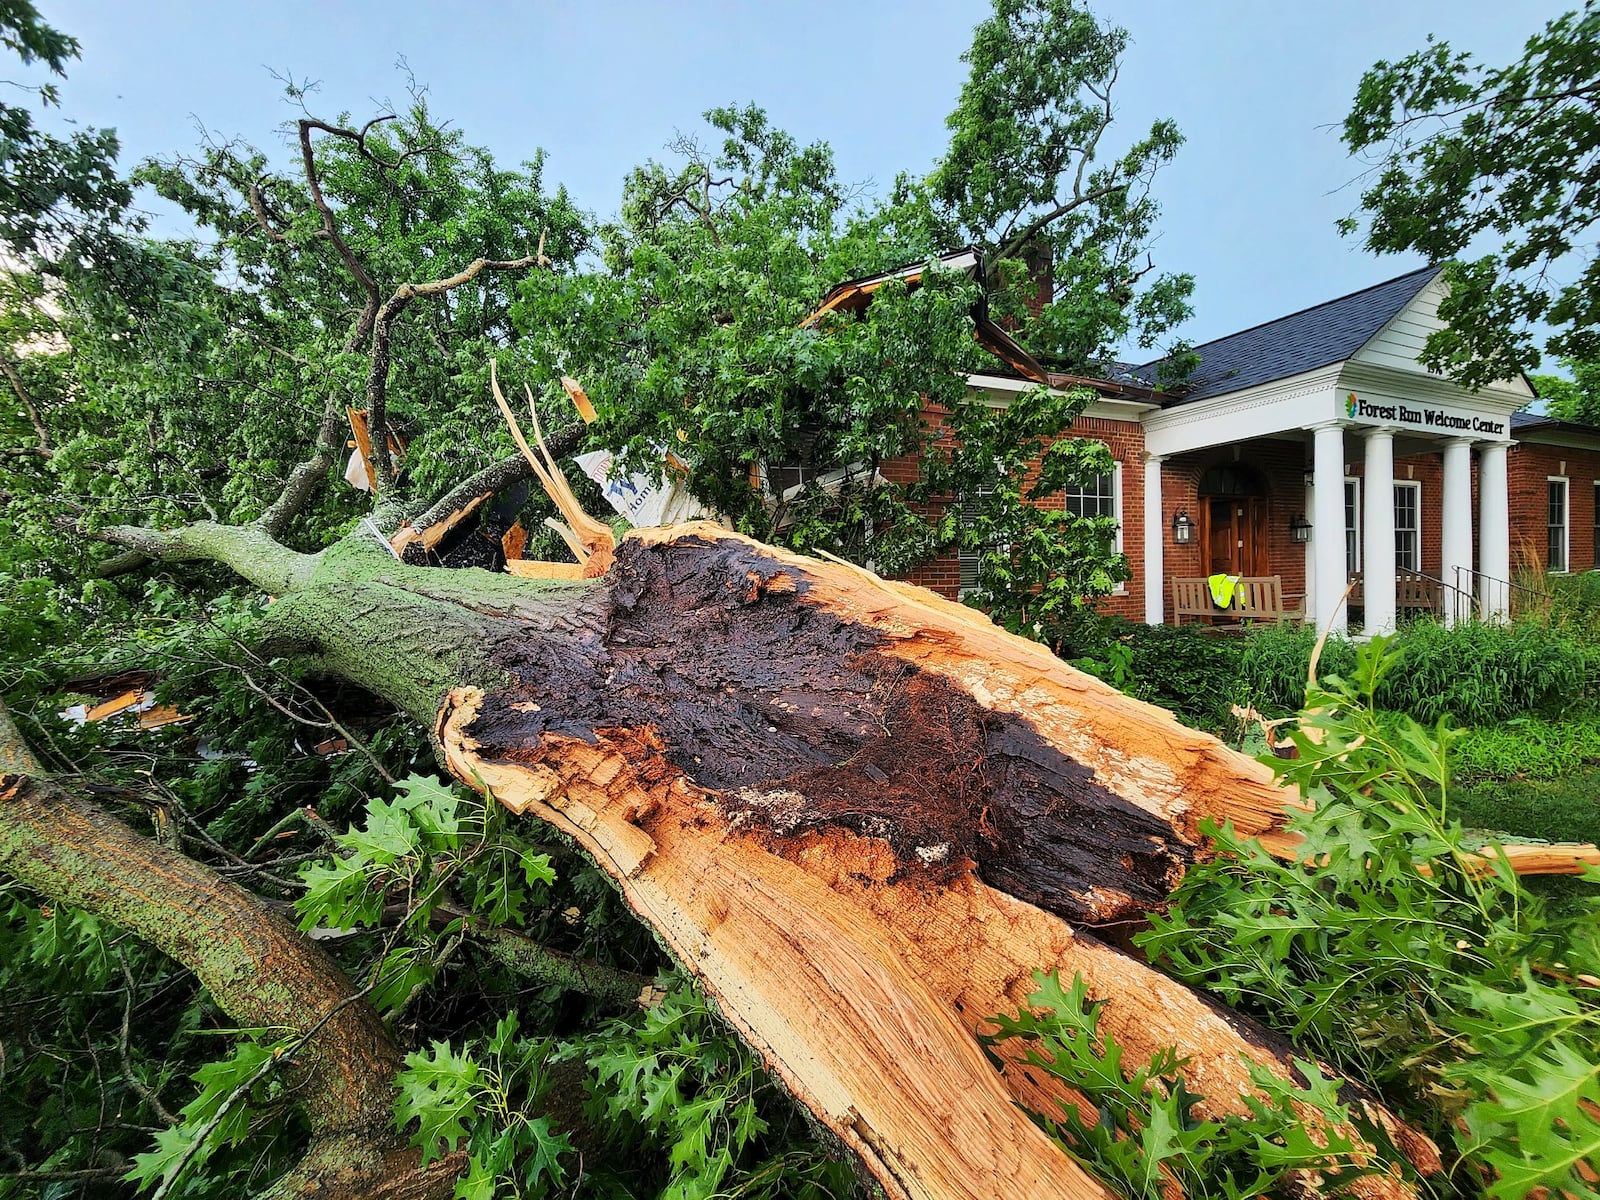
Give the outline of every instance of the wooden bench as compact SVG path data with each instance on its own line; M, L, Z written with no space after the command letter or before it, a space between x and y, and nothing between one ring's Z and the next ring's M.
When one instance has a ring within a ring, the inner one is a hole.
M1396 576L1396 615L1438 614L1441 610L1443 587L1440 581L1417 572L1400 570ZM1364 573L1356 572L1349 577L1353 586L1349 602L1353 608L1364 609Z
M1232 607L1242 620L1263 621L1304 620L1304 599L1300 596L1298 605L1292 609L1286 607L1280 575L1265 577L1242 577L1236 585Z
M1204 619L1215 625L1220 620L1228 625L1237 625L1247 621L1254 622L1293 620L1304 620L1303 597L1295 608L1285 608L1281 576L1241 577L1236 584L1232 600L1226 608L1218 608L1213 602L1207 578L1174 578L1171 582L1174 606L1173 624L1182 624L1185 618Z

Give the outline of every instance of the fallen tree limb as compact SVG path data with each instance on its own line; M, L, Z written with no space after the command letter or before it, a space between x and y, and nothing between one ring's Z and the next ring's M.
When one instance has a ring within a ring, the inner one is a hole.
M385 1197L391 1200L441 1200L454 1192L454 1181L466 1164L464 1151L426 1166L393 1130L393 1080L401 1064L399 1051L377 1013L326 955L256 897L196 861L142 836L46 777L0 704L0 870L54 901L85 910L138 936L193 971L223 1011L245 1028L268 1028L302 1036L306 1045L281 1067L288 1072L312 1135L306 1154L267 1193L276 1198L315 1196L327 1200Z

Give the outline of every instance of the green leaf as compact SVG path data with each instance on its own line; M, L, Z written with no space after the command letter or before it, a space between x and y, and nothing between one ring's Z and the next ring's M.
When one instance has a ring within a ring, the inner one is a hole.
M455 1150L468 1134L466 1123L474 1114L478 1101L480 1067L466 1052L454 1053L447 1042L434 1041L428 1050L412 1052L405 1057L405 1067L396 1078L399 1091L395 1107L395 1127L402 1130L415 1121L418 1127L411 1140L422 1149L424 1166L445 1152Z

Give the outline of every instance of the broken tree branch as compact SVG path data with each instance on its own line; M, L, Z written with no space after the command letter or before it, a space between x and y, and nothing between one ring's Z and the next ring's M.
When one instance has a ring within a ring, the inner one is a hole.
M289 1030L314 1050L288 1067L313 1138L307 1154L272 1193L279 1196L312 1194L335 1200L380 1194L443 1197L451 1193L466 1156L425 1169L392 1129L392 1087L401 1056L381 1019L327 955L299 936L294 927L251 894L197 862L145 838L42 774L0 703L0 870L58 903L77 907L129 931L192 970L222 1009L243 1027Z
M421 283L407 283L400 285L379 310L375 322L366 391L368 418L374 434L372 464L377 475L380 489L387 489L392 483L395 471L386 436L386 411L387 387L394 322L415 299L446 293L471 281L484 271L503 272L550 266L552 261L543 254L544 238L543 233L535 254L512 260L493 260L480 257L453 275Z
M130 550L151 559L172 562L214 561L226 565L274 596L294 589L309 575L317 556L296 553L275 540L260 522L243 527L204 521L170 530L160 530L131 526L112 526L94 532L95 538Z
M37 445L17 452L31 454L49 460L55 455L48 429L43 420L40 405L27 386L15 364L6 356L0 354L0 373L4 374L36 433Z
M590 517L576 498L543 437L531 388L527 389L527 401L538 451L530 446L522 429L498 385L495 360L490 360L491 387L496 402L510 429L514 440L549 497L566 520L566 524L547 518L546 524L560 534L584 568L586 577L600 577L609 568L614 554L615 536L609 526Z

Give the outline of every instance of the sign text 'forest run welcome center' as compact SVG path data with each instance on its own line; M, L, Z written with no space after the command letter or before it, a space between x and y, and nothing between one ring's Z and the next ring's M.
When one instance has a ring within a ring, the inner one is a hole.
M1507 426L1504 420L1472 414L1462 414L1437 406L1415 407L1403 403L1377 404L1361 399L1352 391L1347 397L1345 408L1349 418L1440 430L1458 430L1464 432L1505 436Z

